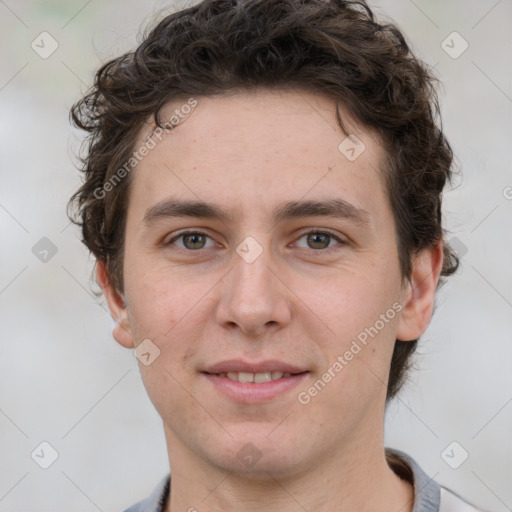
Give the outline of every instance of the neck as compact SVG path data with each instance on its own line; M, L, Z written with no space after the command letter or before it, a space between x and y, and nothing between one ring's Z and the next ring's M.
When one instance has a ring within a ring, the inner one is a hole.
M193 512L217 512L229 510L284 512L303 510L314 510L318 512L347 512L355 510L360 512L413 511L414 492L411 484L400 479L387 464L382 441L377 435L369 445L367 436L365 443L355 444L351 450L344 449L330 457L325 457L321 462L291 476L272 475L269 471L266 477L254 478L199 463L189 452L185 454L179 450L172 450L172 461L189 461L185 464L172 465L171 494L166 506L166 512L188 511Z

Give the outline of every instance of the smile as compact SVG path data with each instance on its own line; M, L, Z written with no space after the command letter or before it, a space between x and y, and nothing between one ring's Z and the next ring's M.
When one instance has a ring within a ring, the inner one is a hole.
M284 373L280 371L252 373L248 372L230 372L218 374L219 377L225 377L232 381L238 382L253 383L260 383L272 381L280 379L283 377L291 377L292 373Z

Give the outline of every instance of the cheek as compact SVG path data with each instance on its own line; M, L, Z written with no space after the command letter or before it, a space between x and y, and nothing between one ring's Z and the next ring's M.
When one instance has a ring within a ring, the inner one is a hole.
M321 366L318 370L321 375L317 388L323 389L323 383L330 389L323 397L328 401L333 400L341 405L345 399L350 403L357 397L369 396L381 393L387 381L390 359L395 341L400 305L399 301L398 270L391 265L386 268L385 261L378 264L361 266L353 265L349 272L346 268L338 275L333 275L324 281L323 286L314 287L302 285L300 295L304 303L314 312L313 321L305 326L311 339L316 341L317 349L323 354Z
M339 271L312 282L308 280L301 282L299 278L293 286L305 306L310 308L316 315L319 320L323 321L327 330L335 339L346 340L356 336L359 332L372 325L400 298L400 289L397 283L399 277L397 271L383 261L371 265L360 263L345 267Z
M148 337L161 342L169 336L182 319L194 314L194 304L197 304L201 297L201 290L181 276L179 270L173 269L161 269L154 262L144 258L135 258L129 267L132 271L125 274L125 285L126 295L129 307L131 326L137 331L139 336Z
M197 432L197 425L208 425L211 431L215 430L216 425L208 413L208 408L205 410L189 391L190 387L187 381L177 368L172 366L167 358L163 354L148 367L141 367L141 377L148 396L161 417L179 431L186 435L191 432Z
M172 302L169 302L169 293L164 293L163 289L151 280L147 279L133 286L133 291L127 286L127 296L129 308L129 312L130 324L135 337L135 345L143 338L149 338L160 346L163 336L175 323L175 318L179 314Z
M190 416L200 415L200 411L195 411L193 400L184 390L190 377L186 371L186 363L195 351L200 332L201 296L200 290L193 286L188 286L174 275L171 279L171 273L161 273L154 267L145 269L143 265L139 265L137 273L133 273L127 280L126 289L129 306L130 323L136 347L146 338L155 344L159 352L158 356L147 366L140 360L139 367L144 385L151 400L155 407L163 417L182 411L187 411Z
M203 278L194 280L173 269L162 270L154 265L146 267L141 263L127 281L126 289L129 306L129 318L135 346L149 338L158 348L160 354L150 368L139 365L147 390L170 389L176 396L180 396L180 389L176 387L176 382L166 373L167 369L180 383L188 380L191 374L187 373L200 344L204 337L204 327L208 322L212 314L212 305L207 293L218 280Z

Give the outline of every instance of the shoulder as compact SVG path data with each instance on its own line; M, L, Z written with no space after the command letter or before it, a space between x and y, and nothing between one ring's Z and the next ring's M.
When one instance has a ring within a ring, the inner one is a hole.
M408 481L414 486L414 499L413 512L483 512L467 502L455 493L440 485L432 478L427 475L414 459L405 453L398 450L386 448L386 456L388 463L397 475L404 480Z
M443 487L440 487L440 505L439 512L482 512L481 509L478 509L472 505L467 502L459 496L452 491Z
M170 485L170 475L166 475L158 484L150 496L127 509L123 512L163 512L169 491Z

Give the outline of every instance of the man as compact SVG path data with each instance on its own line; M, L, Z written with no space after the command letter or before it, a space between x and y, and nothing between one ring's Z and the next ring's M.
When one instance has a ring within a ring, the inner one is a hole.
M408 455L383 448L383 422L386 403L398 392L417 341L429 324L439 279L456 271L457 258L445 243L441 219L441 193L451 175L452 151L436 121L438 113L432 75L412 54L397 27L378 24L365 2L208 0L164 18L147 36L138 49L108 63L99 70L92 91L71 109L75 124L90 132L84 184L73 198L84 242L97 258L97 277L116 323L113 335L122 346L135 349L146 391L163 420L172 479L164 478L150 497L129 511L295 510L336 511L468 511L476 509L430 479Z

